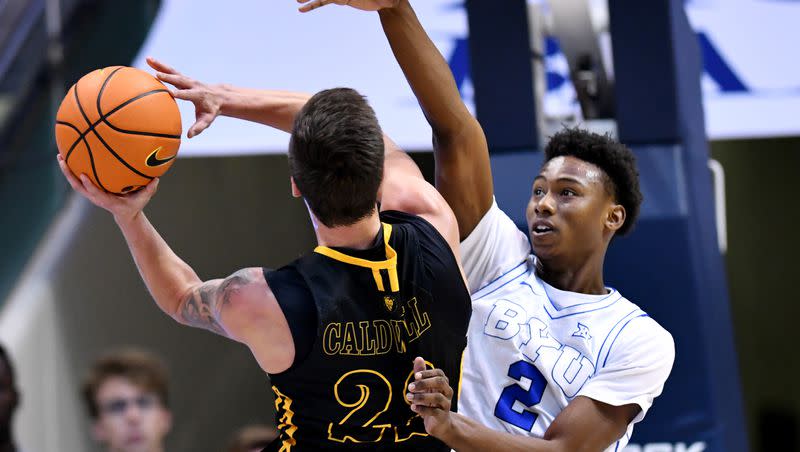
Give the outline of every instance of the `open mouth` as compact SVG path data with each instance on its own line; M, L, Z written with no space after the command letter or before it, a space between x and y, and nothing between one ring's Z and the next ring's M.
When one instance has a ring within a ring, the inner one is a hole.
M548 222L540 221L541 222L536 222L533 226L531 230L533 237L541 237L555 232L555 229Z

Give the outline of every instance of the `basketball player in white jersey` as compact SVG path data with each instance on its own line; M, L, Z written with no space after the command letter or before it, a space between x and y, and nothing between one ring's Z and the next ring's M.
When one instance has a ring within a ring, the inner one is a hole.
M464 365L459 414L449 412L452 390L441 370L424 370L417 359L418 379L408 387L412 408L424 417L428 432L460 451L515 450L538 451L616 451L624 449L634 428L661 392L674 362L674 345L671 335L647 314L603 282L603 263L607 248L614 236L627 234L635 222L642 199L634 156L628 148L612 139L576 129L565 130L553 137L545 149L545 162L533 180L532 194L526 212L528 235L521 232L495 202L487 143L482 129L463 104L447 64L423 30L407 0L300 0L302 12L332 3L368 10L378 10L386 36L435 133L436 185L456 214L462 239L461 252L474 304Z

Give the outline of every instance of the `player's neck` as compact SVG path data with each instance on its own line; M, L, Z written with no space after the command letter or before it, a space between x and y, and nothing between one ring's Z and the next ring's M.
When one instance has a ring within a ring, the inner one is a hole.
M607 294L603 278L604 253L583 259L578 263L571 263L557 258L545 259L537 259L537 275L548 284L560 290L592 295Z
M339 226L330 228L320 223L316 230L316 234L319 245L330 247L340 247L356 249L366 249L371 247L374 243L375 238L381 228L381 223L376 209L373 214L351 225L345 226Z

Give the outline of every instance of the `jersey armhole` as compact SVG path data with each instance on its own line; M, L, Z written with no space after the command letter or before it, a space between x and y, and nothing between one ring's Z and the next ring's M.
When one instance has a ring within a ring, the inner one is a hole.
M277 270L262 268L265 279L273 292L274 296L286 319L291 333L295 351L295 357L290 367L284 371L274 375L284 374L291 371L303 363L311 352L317 339L317 311L313 296L302 277L294 268L286 266Z

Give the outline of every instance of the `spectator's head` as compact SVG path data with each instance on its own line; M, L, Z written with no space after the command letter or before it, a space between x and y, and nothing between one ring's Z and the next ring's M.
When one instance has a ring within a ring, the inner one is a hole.
M149 354L138 350L122 350L105 356L97 360L90 369L83 384L83 396L93 423L92 432L95 439L106 446L108 452L162 452L164 439L172 424L171 414L168 408L168 381L166 371L161 361Z
M278 437L278 432L276 428L272 426L262 425L251 425L242 428L235 433L226 451L229 452L260 452L274 440Z
M3 441L10 442L11 438L11 422L15 411L19 402L19 394L16 385L13 365L5 349L0 344L0 446Z

